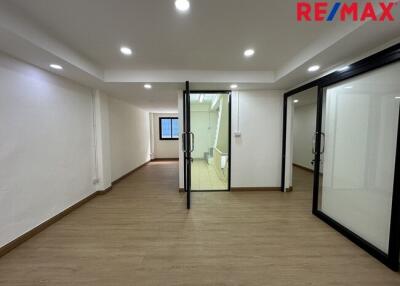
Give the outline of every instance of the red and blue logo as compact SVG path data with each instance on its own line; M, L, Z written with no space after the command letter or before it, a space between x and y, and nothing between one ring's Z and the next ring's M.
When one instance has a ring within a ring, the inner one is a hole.
M326 21L330 22L335 20L344 21L352 20L353 21L375 21L380 22L391 21L395 21L395 16L392 9L397 6L399 1L381 2L375 4L372 2L359 3L355 2L348 3L344 2L335 2L331 4L325 1L319 1L314 3L304 2L297 2L297 21L301 22L304 21L318 21L316 22Z

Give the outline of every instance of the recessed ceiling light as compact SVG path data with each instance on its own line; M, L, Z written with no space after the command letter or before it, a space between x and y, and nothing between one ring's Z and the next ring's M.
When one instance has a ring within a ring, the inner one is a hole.
M297 99L296 99L292 102L297 103L300 101Z
M352 86L346 86L343 88L348 89L352 89L354 87Z
M256 52L252 49L248 49L244 51L244 56L247 57L252 57L255 53Z
M345 66L341 68L340 68L336 71L342 72L347 70L350 69L350 66L346 65L348 66Z
M152 85L150 84L145 84L144 87L146 89L151 89L152 87Z
M62 70L64 68L60 65L56 64L50 64L49 66L54 69L58 70Z
M120 48L120 52L125 55L130 56L128 55L132 55L132 51L129 47L123 46Z
M234 89L238 88L238 85L237 84L233 84L229 87L232 89Z
M312 67L311 65L308 69L309 72L314 72L320 69L320 66L318 65L313 65Z
M177 10L181 12L185 12L189 10L190 8L190 2L187 0L176 0L175 2L175 6Z

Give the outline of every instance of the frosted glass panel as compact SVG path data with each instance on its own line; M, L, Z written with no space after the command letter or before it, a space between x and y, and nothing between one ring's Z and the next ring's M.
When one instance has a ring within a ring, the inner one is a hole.
M384 252L388 253L389 234L394 176L394 172L400 96L400 84L398 79L400 74L400 64L394 64L330 87L325 90L322 123L322 143L321 168L323 172L322 186L320 193L319 208L324 213Z

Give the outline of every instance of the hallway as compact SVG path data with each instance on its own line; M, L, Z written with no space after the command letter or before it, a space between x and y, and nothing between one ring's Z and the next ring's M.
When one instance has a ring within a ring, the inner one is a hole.
M115 185L112 191L103 196L98 196L0 259L0 285L229 285L400 285L400 275L391 271L368 254L311 214L311 192L294 192L285 194L278 192L241 192L193 193L193 208L188 212L185 207L185 195L178 192L178 162L159 161L150 163Z
M293 173L292 177L293 181L293 191L301 191L312 192L313 186L313 174L310 170L306 170L297 166L293 165ZM320 178L322 179L322 175Z

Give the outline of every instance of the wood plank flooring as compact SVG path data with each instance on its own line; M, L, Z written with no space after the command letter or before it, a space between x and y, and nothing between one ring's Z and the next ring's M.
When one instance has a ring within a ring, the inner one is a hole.
M400 275L390 270L311 214L311 191L295 191L286 194L278 192L193 193L193 210L187 211L185 207L185 194L177 192L178 162L152 162L115 185L110 193L97 197L0 259L0 285L98 285L270 285L380 285L400 285Z
M292 177L293 183L293 190L296 191L301 191L312 192L313 186L313 173L310 171L294 166L293 167L293 179ZM322 177L321 175L320 180L322 183Z

